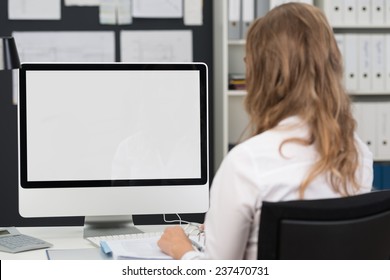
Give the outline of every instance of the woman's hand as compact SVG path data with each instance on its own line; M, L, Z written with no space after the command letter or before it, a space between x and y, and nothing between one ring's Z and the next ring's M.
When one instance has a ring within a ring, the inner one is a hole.
M175 259L181 259L184 254L190 251L194 250L191 242L185 233L181 226L170 227L166 228L163 234L158 242L158 245L162 251Z

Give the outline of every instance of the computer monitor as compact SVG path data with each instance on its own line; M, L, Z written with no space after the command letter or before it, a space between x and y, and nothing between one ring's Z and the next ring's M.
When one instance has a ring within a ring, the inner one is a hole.
M133 214L205 213L209 206L208 104L207 67L204 63L164 64L141 64L119 63L95 64L67 63L24 63L20 70L19 122L19 212L24 217L85 216L90 230L86 235L99 235L108 233L103 230L95 232L96 228L107 228L110 234L128 233L132 229L131 218Z

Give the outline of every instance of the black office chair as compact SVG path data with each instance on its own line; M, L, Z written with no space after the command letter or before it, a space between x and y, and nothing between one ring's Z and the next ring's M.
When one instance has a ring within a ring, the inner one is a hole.
M378 191L350 197L331 199L290 201L282 202L264 202L262 207L259 234L258 259L321 259L325 260L354 259L390 259L390 190L388 191Z

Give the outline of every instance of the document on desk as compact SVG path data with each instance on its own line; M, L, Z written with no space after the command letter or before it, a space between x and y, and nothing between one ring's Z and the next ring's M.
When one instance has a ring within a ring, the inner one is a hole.
M160 237L156 236L158 237L153 237L137 239L108 240L101 242L101 247L103 251L107 254L112 254L113 259L152 259L167 260L172 258L161 251L157 244Z
M105 254L98 248L84 248L80 249L50 249L46 250L47 259L50 260L110 260L113 258L109 255Z

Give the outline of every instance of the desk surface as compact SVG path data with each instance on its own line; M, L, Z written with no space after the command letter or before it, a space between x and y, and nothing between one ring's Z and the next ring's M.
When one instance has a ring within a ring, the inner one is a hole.
M25 234L45 240L54 245L49 249L75 249L96 248L93 244L83 238L83 226L72 227L18 227L17 229L23 234ZM13 253L0 252L0 260L47 260L46 249L39 249L41 250L36 250L12 254ZM161 225L146 226L138 226L136 227L145 232L153 232L162 231L167 226Z

